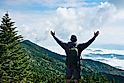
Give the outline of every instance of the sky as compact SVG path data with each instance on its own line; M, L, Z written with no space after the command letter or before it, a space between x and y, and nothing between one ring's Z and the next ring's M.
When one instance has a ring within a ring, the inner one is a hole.
M24 40L29 40L39 45L58 53L63 54L63 50L57 44L50 34L49 32L51 31L51 30L56 32L56 34L55 34L58 38L64 42L68 42L70 38L71 35L73 34L77 35L79 43L83 43L87 41L91 38L93 37L93 33L98 30L100 31L100 34L96 39L91 46L109 44L120 45L124 45L124 17L124 0L0 0L0 14L1 18L6 12L9 12L9 14L13 21L17 24L14 25L17 26L18 33L22 35L24 38Z

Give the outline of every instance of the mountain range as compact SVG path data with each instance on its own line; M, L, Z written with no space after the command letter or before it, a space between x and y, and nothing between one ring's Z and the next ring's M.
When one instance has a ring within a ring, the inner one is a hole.
M34 71L35 71L39 74L44 76L48 74L49 72L48 78L51 74L54 78L54 76L59 74L58 78L57 78L58 80L60 76L61 77L64 79L65 78L61 76L64 75L65 75L65 61L66 57L65 55L61 55L53 52L43 47L39 46L36 44L28 40L24 40L21 44L24 48L29 53L32 58L32 60L34 67ZM82 77L88 75L86 76L91 76L91 72L94 76L94 74L98 74L103 76L108 79L106 80L113 81L113 79L115 83L123 83L124 77L124 70L119 69L111 66L107 64L97 61L96 61L89 59L81 59L81 73L82 71L81 75ZM92 55L91 53L90 55L86 55L88 56ZM96 50L99 51L101 50ZM56 71L56 75L55 73ZM45 80L44 78L43 80Z

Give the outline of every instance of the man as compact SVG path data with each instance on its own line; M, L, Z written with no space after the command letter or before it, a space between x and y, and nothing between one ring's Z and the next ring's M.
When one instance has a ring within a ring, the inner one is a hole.
M67 65L66 70L66 77L65 75L66 79L66 83L70 83L72 77L73 75L75 83L78 83L81 78L80 73L81 68L80 67L80 60L81 52L89 46L95 39L99 34L99 31L95 32L94 31L94 35L88 42L79 44L75 43L77 42L77 37L74 35L71 36L70 41L71 42L65 43L61 41L55 36L55 32L52 32L51 30L51 34L58 44L64 49L67 56L66 59L66 67ZM73 47L74 51L71 50ZM72 55L76 55L76 57L74 56ZM74 63L76 60L76 64ZM76 54L77 52L77 56Z

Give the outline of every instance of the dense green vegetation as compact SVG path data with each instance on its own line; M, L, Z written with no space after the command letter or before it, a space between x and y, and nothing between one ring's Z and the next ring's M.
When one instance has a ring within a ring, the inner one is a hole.
M8 13L6 13L3 17L1 22L2 22L0 26L0 83L65 83L65 77L64 79L65 73L65 58L67 58L63 55L58 54L50 51L31 42L27 40L23 41L22 42L22 37L15 31L16 27L15 28L14 24L9 17ZM81 68L82 70L80 83L123 83L124 77L124 71L119 69L117 69L106 64L100 63L101 62L85 59L84 58L81 62ZM72 82L73 83L73 79Z
M11 21L11 17L10 19L8 13L6 13L4 17L3 15L2 22L2 24L0 26L0 82L6 83L15 82L31 82L32 78L31 79L32 75L32 71L31 73L30 68L31 70L30 65L30 59L28 55L27 54L27 53L22 47L20 43L21 39L22 39L21 35L17 35L17 31L15 31L16 27L14 26L14 22Z
M38 78L41 78L42 81L47 83L48 81L52 81L49 83L64 83L65 67L66 67L64 63L65 63L65 58L67 58L63 55L60 55L50 51L31 42L27 40L26 40L22 42L22 46L26 48L27 50L32 56L34 67L36 71L39 76ZM82 67L81 65L82 73L82 78L80 82L83 83L123 83L124 77L122 77L124 72L123 70L120 70L103 63L100 63L100 62L87 59L83 59L81 62ZM107 69L109 72L106 73ZM46 79L47 80L42 80L42 79ZM62 82L57 82L60 81Z

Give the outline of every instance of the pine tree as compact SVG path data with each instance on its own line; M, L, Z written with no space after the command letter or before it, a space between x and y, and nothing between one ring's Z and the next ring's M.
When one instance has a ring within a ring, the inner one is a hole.
M10 17L8 13L6 13L2 18L2 19L1 23L2 22L0 26L0 83L3 82L7 83L14 82L18 83L21 82L30 82L32 73L30 69L30 59L28 55L25 51L21 46L20 42L22 41L22 37L20 34L19 36L16 30L14 29L18 28L14 26L15 22L12 22Z

